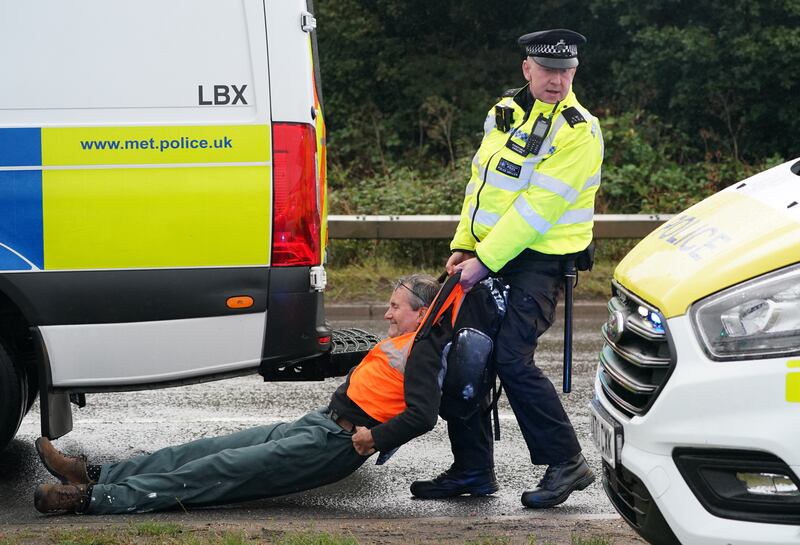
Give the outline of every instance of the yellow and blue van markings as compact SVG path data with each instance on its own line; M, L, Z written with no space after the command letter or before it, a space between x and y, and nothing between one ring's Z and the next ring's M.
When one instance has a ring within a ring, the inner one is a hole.
M800 403L800 360L789 360L787 363L787 367L794 370L787 373L786 380L786 401L792 403Z
M271 179L270 128L267 124L233 126L107 127L20 129L0 129L0 270L38 270L260 265L269 265L271 220L270 201Z
M40 170L28 170L23 168L41 164L41 144L40 129L0 129L0 270L27 270L44 268L44 259L42 227L42 174Z

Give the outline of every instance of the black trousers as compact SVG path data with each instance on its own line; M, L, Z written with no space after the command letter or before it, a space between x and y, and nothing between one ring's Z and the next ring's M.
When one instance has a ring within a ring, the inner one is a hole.
M534 354L539 338L554 322L557 300L562 290L564 281L560 262L531 260L520 257L510 262L498 273L504 283L510 286L506 312L495 341L494 365L513 410L534 464L555 464L566 460L580 453L581 449L574 430L552 383L534 363ZM459 469L488 469L493 467L493 447L489 412L484 410L465 418L447 418L446 399L442 399L442 414L448 422L448 432L454 457L455 467Z

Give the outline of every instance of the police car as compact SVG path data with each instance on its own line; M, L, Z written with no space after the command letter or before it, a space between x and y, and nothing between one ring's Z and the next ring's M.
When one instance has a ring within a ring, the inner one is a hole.
M592 435L603 460L603 487L617 510L641 535L654 544L800 544L800 160L796 159L739 182L686 210L650 234L625 257L615 271L608 320L601 330L605 342L601 352L592 405Z

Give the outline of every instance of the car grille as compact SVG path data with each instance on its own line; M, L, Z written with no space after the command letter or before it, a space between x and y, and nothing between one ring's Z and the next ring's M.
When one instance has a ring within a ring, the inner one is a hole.
M615 281L612 281L612 297L608 304L609 319L601 328L604 342L600 355L598 375L603 392L612 405L628 417L645 414L666 382L674 366L675 360L664 324L665 320L658 310L632 294Z

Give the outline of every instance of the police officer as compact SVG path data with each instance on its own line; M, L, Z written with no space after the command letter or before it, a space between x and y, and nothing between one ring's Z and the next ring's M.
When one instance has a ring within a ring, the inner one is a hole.
M467 290L488 275L498 275L509 288L506 314L494 345L494 363L535 464L549 465L537 488L522 494L522 504L532 508L548 508L562 503L573 491L587 488L596 478L584 459L574 430L554 388L532 359L538 338L554 321L557 300L564 284L564 263L577 258L591 244L595 195L599 187L603 145L598 121L577 101L571 86L578 64L577 49L587 41L581 34L563 28L529 33L518 39L524 53L522 71L527 83L523 88L507 91L485 119L483 141L475 156L458 227L450 245L452 254L445 267L450 275L460 270L462 287ZM480 411L468 418L448 418L448 432L454 457L453 466L432 480L414 482L410 490L418 498L440 498L466 494L481 496L498 490L494 470L489 411Z

